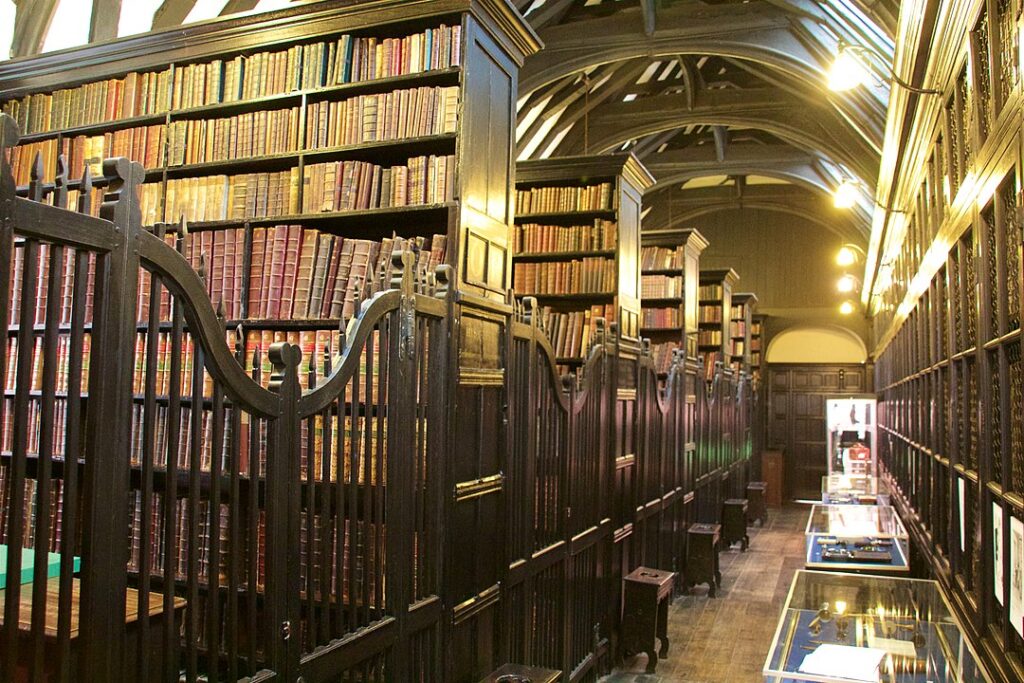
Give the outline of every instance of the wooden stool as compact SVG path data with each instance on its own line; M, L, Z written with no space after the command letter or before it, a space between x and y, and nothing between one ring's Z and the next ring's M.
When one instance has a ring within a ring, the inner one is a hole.
M720 587L721 581L721 573L719 567L719 545L721 525L717 524L694 524L689 527L688 536L685 575L685 586L687 590L698 583L707 583L709 587L709 597L716 597L716 587Z
M766 522L768 517L766 501L766 482L760 481L758 482L749 482L746 488L746 495L748 502L747 518L748 524L758 520L762 528Z
M504 664L478 683L555 683L561 676L561 671L518 664Z
M624 589L622 632L623 650L630 652L646 652L648 659L646 673L654 673L659 659L667 657L669 645L667 634L668 608L677 576L675 572L665 571L643 567L639 567L623 579ZM655 652L653 645L656 638L661 643L660 651Z
M741 543L741 551L745 552L749 545L749 537L747 533L747 521L748 503L747 499L732 498L724 501L722 511L722 528L721 533L722 541L727 547L737 542Z

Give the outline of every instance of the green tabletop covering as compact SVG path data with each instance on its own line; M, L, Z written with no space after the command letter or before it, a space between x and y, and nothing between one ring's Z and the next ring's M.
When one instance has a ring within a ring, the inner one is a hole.
M20 583L25 584L31 583L33 579L34 568L35 550L31 548L22 548L21 579ZM61 556L59 553L48 553L47 568L47 578L59 577ZM5 589L7 580L7 559L8 549L6 545L0 544L0 589ZM76 556L73 560L73 571L77 572L80 568L80 558Z

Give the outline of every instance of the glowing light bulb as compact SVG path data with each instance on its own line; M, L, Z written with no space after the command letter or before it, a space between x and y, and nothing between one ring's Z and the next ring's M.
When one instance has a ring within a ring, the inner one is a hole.
M854 304L850 300L844 301L840 304L839 311L842 315L849 315L854 312L855 308Z
M844 614L848 605L844 601L840 600L835 602L835 612L840 615Z
M849 274L845 274L837 281L837 288L840 293L849 293L854 291L857 283L856 278Z
M843 245L837 254L836 259L837 266L848 266L853 265L856 261L856 252L851 248Z
M847 47L839 51L828 73L828 86L830 90L840 92L852 89L868 82L870 78L870 74L866 65L854 51Z
M853 180L845 179L836 187L833 196L833 203L836 208L845 209L852 208L856 203L859 193L857 184Z

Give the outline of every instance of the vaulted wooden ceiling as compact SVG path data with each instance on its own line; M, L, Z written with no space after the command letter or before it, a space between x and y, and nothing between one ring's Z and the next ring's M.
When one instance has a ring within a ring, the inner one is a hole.
M781 211L789 202L799 204L799 213L816 214L851 240L864 244L869 233L888 97L888 83L882 80L856 91L833 93L826 88L826 74L841 41L865 46L890 64L899 3L888 0L723 0L516 0L517 5L545 42L545 49L528 59L521 73L517 137L520 159L631 149L658 179L645 200L652 209L647 221L669 220L663 207L687 205L687 195L706 199L708 180L720 187L714 205L731 209L741 205ZM840 214L825 200L846 177L860 184L862 199L853 210ZM767 178L789 187L772 189L777 197L770 202L751 195Z

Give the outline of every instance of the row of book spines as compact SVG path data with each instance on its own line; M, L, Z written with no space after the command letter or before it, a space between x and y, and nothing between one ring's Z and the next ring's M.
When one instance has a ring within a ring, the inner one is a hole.
M527 224L514 226L512 236L513 253L524 254L555 252L610 250L616 249L618 242L617 225L615 221L596 218L592 225L570 226Z
M588 257L583 259L563 262L519 263L514 265L514 286L517 292L525 294L572 294L613 292L616 288L616 265L614 260L600 257Z
M442 26L403 38L354 38L347 34L332 42L293 47L286 51L269 52L177 67L150 73L131 73L121 79L109 79L51 93L39 93L4 102L1 110L13 116L25 134L34 134L108 121L113 121L219 103L243 101L298 90L405 75L458 66L461 61L461 26Z
M722 344L723 336L721 331L717 330L700 330L698 333L698 343L702 346L718 346Z
M51 480L49 501L43 503L39 499L39 487L37 479L25 478L24 483L22 513L22 548L32 548L36 546L40 515L44 515L47 526L48 552L60 552L64 544L62 537L63 482L59 479ZM11 478L8 466L0 466L0 543L7 544L11 543L11 531L10 521L13 516L11 509Z
M747 328L746 324L740 321L732 320L729 328L731 337L745 337L747 332Z
M81 386L84 393L87 389L91 344L91 336L85 333L81 348L72 349L70 335L62 334L58 337L57 350L55 356L56 361L55 376L55 392L67 392L71 359L73 355L81 358L82 364ZM36 335L33 341L31 369L28 379L28 388L32 391L40 391L43 385L44 363L44 340L42 335ZM5 392L15 392L19 383L18 366L19 344L17 336L9 336L6 342L6 351L7 365L5 377Z
M82 135L27 143L14 147L11 154L11 169L17 185L22 186L29 184L36 155L40 157L43 175L40 180L45 183L51 183L55 180L58 155L62 154L67 164L67 176L72 179L80 178L87 166L94 177L102 176L102 162L104 158L125 157L143 164L147 169L162 166L166 139L166 126L161 124L120 130L94 136Z
M296 151L300 149L301 109L296 108L252 112L221 119L194 119L170 122L167 137L167 165L171 167L183 165L223 161L260 156L266 156Z
M698 320L702 323L714 323L723 322L722 307L711 303L710 305L700 305L698 308Z
M702 354L703 355L705 378L709 380L713 378L715 373L717 363L723 362L723 358L721 352L717 351L709 351Z
M422 205L447 202L454 200L455 170L455 155L430 155L410 158L406 164L386 167L366 162L352 160L309 165L305 167L303 179L302 213L311 213Z
M187 498L176 498L174 503L175 537L173 541L173 556L167 564L164 501L164 493L152 492L149 511L142 510L142 491L129 491L128 521L131 532L131 546L127 570L136 573L141 571L144 551L148 557L151 578L162 578L165 573L172 573L175 581L186 581L189 574L189 554L188 543L192 528L190 521L192 501ZM256 540L248 538L248 520L231 519L229 505L223 503L213 504L208 500L199 500L197 504L200 519L195 520L197 529L199 582L203 585L209 584L211 565L216 568L220 585L228 584L229 553L232 549L229 532L233 523L240 525L240 535L246 547L237 549L244 557L238 563L241 573L236 578L240 586L248 584L252 557L256 560L255 582L258 590L262 590L265 584L265 514L263 510L258 511ZM212 565L210 555L212 534L216 534L219 542L219 556ZM142 531L144 524L148 524L150 542L147 549L142 549ZM210 517L215 508L217 513Z
M658 269L683 268L685 264L685 250L681 247L673 248L654 246L641 247L641 269Z
M219 175L167 180L165 197L161 183L144 184L140 189L140 203L144 224L151 225L163 221L176 221L181 215L192 221L239 220L293 215L301 212L310 213L430 204L451 201L454 196L454 155L430 156L411 157L406 165L386 168L368 162L354 161L333 162L306 166L301 179L304 189L301 205L299 167L279 172L242 174L233 176Z
M340 101L324 101L312 103L308 106L306 129L306 145L308 149L314 149L446 134L456 132L460 88L456 86L438 86L396 90L386 93L364 95Z
M746 344L744 340L738 339L733 339L730 346L732 355L737 356L743 356L746 352Z
M582 311L559 312L546 307L541 312L542 325L549 336L556 358L578 358L584 355L596 333L596 318L603 318L610 322L615 320L615 305L596 305Z
M658 298L679 297L683 297L683 279L679 276L655 275L641 275L641 296L648 298Z
M651 345L651 354L657 372L664 373L668 371L671 365L674 352L682 347L679 342L665 342Z
M527 215L535 213L611 210L617 209L617 199L613 190L613 183L605 182L600 184L585 186L568 186L538 187L516 191L516 215Z
M50 267L50 243L39 243L37 251L38 256L34 305L25 317L21 308L21 303L25 263L25 245L18 242L15 246L13 263L8 275L10 285L8 301L9 316L8 321L10 325L20 324L23 320L38 325L45 323L48 297L49 282L51 278ZM61 281L59 323L65 325L71 322L75 285L75 261L77 253L75 249L65 249L63 262L60 275ZM94 286L96 261L95 254L90 253L86 282L77 284L86 288L84 318L85 322L91 322L94 299Z
M731 307L730 316L732 320L745 320L746 314L746 306L741 304L739 305L734 305Z
M641 313L641 326L645 328L675 328L682 327L684 322L684 317L679 308L660 308L656 309L643 309Z
M159 72L130 73L122 79L109 79L72 88L60 89L50 93L39 93L4 102L0 109L15 119L24 134L41 133L100 122L121 120L141 116L157 114L167 111L171 89L171 68Z
M703 285L699 287L698 294L699 298L703 300L718 300L722 299L724 295L724 291L721 285L713 284L715 285Z
M752 352L759 352L761 349L761 340L756 337L752 337L750 341L750 347Z

